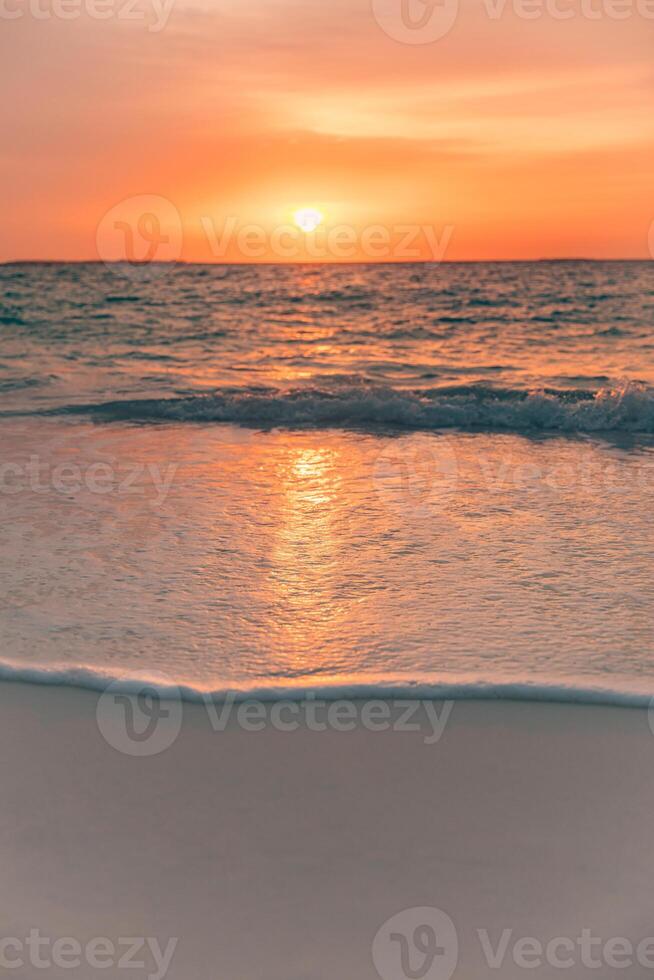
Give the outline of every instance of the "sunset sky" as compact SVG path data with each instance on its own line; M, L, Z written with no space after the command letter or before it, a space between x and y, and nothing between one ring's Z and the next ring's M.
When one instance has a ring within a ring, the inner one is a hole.
M24 0L4 0L4 9L21 10L22 16L0 21L3 87L0 93L2 225L0 259L98 259L97 234L105 215L123 200L147 195L166 199L182 221L181 257L189 261L244 260L236 238L217 256L206 227L219 234L227 220L260 226L266 235L290 221L297 208L317 208L327 225L350 225L355 231L357 258L361 258L360 237L369 225L388 229L394 242L398 225L430 226L439 236L449 227L445 257L450 260L555 257L648 257L648 231L654 216L654 22L635 9L627 19L583 17L579 0L560 0L576 13L569 19L520 19L510 5L494 20L481 0L464 0L451 31L431 44L408 44L387 36L367 0L213 0L204 3L174 2L165 26L153 31L158 15L147 0L139 0L143 19L35 18ZM259 258L275 259L267 241Z

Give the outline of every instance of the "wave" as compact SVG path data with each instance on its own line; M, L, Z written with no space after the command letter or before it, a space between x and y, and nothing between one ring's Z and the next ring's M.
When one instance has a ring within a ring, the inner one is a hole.
M463 385L426 391L412 391L358 384L327 388L307 387L293 390L267 389L227 389L212 394L167 398L126 400L87 405L73 405L50 410L51 414L88 414L100 421L230 423L252 427L329 427L352 428L395 427L413 430L453 429L487 431L615 432L654 433L654 390L638 383L628 382L594 391L545 389L533 390L492 388L484 385Z
M25 389L34 387L38 387L44 384L44 379L34 378L16 377L18 378L10 378L6 380L0 380L0 392Z
M498 681L446 679L441 680L360 682L342 680L337 683L312 684L262 685L210 688L176 683L174 679L140 673L135 676L114 674L85 667L47 667L0 663L0 681L81 689L101 693L109 689L123 694L137 694L144 691L156 692L161 699L174 700L196 703L257 700L267 702L283 700L299 701L310 700L336 701L344 699L359 700L369 699L456 700L499 700L615 706L638 708L654 708L654 682L649 691L637 690L632 687L611 687L596 683L582 683L557 681L552 683L509 680Z

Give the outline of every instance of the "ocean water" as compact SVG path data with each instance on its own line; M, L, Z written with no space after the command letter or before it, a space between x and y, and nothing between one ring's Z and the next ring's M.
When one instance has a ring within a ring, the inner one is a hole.
M98 264L0 266L0 672L44 681L65 679L99 687L109 679L144 678L197 691L279 692L421 691L644 703L654 694L652 560L654 556L654 263L541 263L384 266L108 267Z

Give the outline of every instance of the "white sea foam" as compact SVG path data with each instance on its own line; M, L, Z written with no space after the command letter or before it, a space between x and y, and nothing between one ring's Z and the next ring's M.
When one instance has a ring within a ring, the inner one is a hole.
M0 681L79 688L101 693L109 688L128 694L136 694L146 688L157 693L161 699L180 699L187 702L226 701L264 701L313 699L331 702L343 699L489 700L608 705L641 708L648 708L654 699L654 683L633 684L621 679L622 686L576 681L544 682L474 679L378 680L367 682L336 682L263 685L259 682L255 684L205 688L161 677L155 673L116 674L83 666L72 667L23 665L5 662L0 664Z

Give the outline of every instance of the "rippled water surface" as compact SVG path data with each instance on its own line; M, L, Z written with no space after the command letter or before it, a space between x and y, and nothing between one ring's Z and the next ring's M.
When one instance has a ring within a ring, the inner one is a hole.
M375 392L382 403L397 394L396 412L410 394L461 398L493 392L519 395L548 388L572 398L629 381L654 383L654 344L651 334L654 299L653 263L525 263L517 264L327 267L186 267L133 270L131 279L101 265L0 266L0 384L6 406L37 408L117 401L213 396L218 412L221 397L259 398L251 416L256 420L269 407L288 393L346 398ZM205 404L180 407L187 414L211 409ZM301 418L312 421L310 409Z
M652 632L654 365L654 265L643 263L545 263L495 265L132 269L128 278L102 266L8 266L0 268L0 383L1 493L0 639L3 661L34 668L83 666L104 674L146 673L199 687L341 686L428 683L500 684L654 694Z

